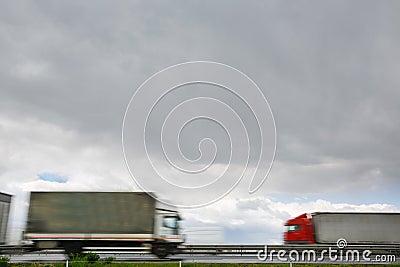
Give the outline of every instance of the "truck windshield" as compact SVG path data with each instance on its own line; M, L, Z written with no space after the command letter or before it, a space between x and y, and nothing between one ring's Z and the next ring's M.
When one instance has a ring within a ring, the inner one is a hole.
M286 225L285 227L285 231L288 232L300 231L301 230L301 226L299 225Z
M178 228L178 218L176 217L164 217L163 222L163 226L167 228L176 229Z

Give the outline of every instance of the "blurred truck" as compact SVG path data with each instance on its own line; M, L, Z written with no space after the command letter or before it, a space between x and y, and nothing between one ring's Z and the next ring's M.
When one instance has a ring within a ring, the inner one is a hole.
M8 194L0 192L0 244L4 244L6 243L7 235L8 223L10 208L12 196Z
M183 243L179 220L181 220L177 210L169 206L162 207L162 203L155 200L151 193L139 192L31 192L25 239L32 242L36 250L59 248L63 248L67 254L81 253L83 247L104 247L108 246L117 247L150 246L153 254L162 258L174 253L178 245Z
M285 244L331 244L335 243L340 239L345 239L348 244L380 244L395 245L400 244L400 213L381 213L329 212L316 212L318 213L303 214L293 219L288 220L285 224L284 240Z

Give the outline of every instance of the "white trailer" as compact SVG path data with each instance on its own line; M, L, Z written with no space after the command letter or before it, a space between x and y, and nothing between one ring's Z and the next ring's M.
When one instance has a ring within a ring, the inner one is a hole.
M312 214L312 222L314 230L315 243L335 243L339 238L343 238L350 244L400 244L400 213L345 213L328 212L324 213L316 213Z

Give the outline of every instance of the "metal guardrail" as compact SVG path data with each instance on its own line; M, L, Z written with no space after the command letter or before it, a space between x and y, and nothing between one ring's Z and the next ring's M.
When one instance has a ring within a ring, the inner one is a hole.
M9 254L11 252L18 253L22 253L24 251L32 248L32 246L28 245L0 245L0 253L8 252L7 253Z
M83 253L94 252L100 254L151 254L151 247L83 247ZM40 254L64 254L64 249L62 248L49 249L35 250L32 246L22 245L24 246L14 245L2 245L0 248L0 254L19 254L28 253L32 252Z
M163 259L159 259L155 256L151 254L151 249L147 247L84 247L83 253L93 252L99 254L102 259L112 256L119 262L133 262L137 261L144 262L168 262L172 261L213 262L217 262L221 261L228 262L240 262L259 263L263 261L260 257L259 251L265 252L265 245L180 245L176 255ZM0 254L10 258L12 262L44 262L48 263L57 262L64 262L68 259L63 249L49 249L38 251L32 251L32 246L0 246ZM339 248L334 244L330 246L324 245L267 245L268 249L268 253L275 249L275 254L266 261L279 262L277 255L279 250L285 250L288 256L290 250L297 250L301 256L304 250L314 250L317 254L317 261L308 254L310 262L319 262L321 256L320 251L331 248L336 249ZM369 250L372 252L371 257L381 255L391 256L396 255L390 258L391 260L383 263L392 263L400 261L400 246L381 246L383 245L353 246L350 245L343 249L343 255L347 249L352 250ZM326 254L321 262L336 264L336 261L330 261ZM303 262L302 258L297 262Z
M151 248L149 247L83 247L83 252L94 252L100 254L137 254L141 255L146 254L151 254Z
M177 254L196 255L256 255L260 250L264 250L266 245L182 245L178 247ZM151 254L151 250L150 247L84 247L83 252L93 252L101 254ZM400 256L400 245L348 245L347 247L342 249L343 251L350 250L369 250L374 254L391 253ZM330 247L333 249L338 249L335 244L329 245L294 245L267 245L268 251L291 250L296 250L300 252L306 250L321 251ZM19 254L29 252L33 250L33 247L29 245L0 245L0 254ZM60 248L58 249L49 249L38 251L36 253L47 254L59 254L64 251Z
M178 248L182 254L193 254L191 255L200 254L223 255L256 255L260 250L264 250L266 245L183 245ZM400 246L396 245L349 245L342 249L343 251L350 250L370 250L372 254L387 253L392 253L400 256ZM324 250L328 250L329 248L336 249L340 249L334 244L330 245L267 245L269 251L275 250L276 251L283 250L287 251L292 250L296 250L300 252L306 250L313 250L317 252Z

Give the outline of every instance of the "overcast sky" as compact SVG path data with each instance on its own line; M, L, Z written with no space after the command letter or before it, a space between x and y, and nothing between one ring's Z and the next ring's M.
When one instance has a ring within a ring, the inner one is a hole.
M125 164L121 143L122 120L130 99L140 85L152 75L171 65L194 60L221 62L244 72L258 85L272 109L276 125L277 139L275 161L267 180L256 194L247 194L249 179L241 182L235 190L216 203L202 208L183 210L186 227L223 227L227 243L282 243L283 221L306 212L342 210L371 211L400 211L399 187L400 183L400 74L400 34L398 30L400 6L398 1L110 1L7 1L0 3L0 191L14 194L11 227L23 227L26 219L27 193L31 190L138 190ZM230 149L226 133L210 120L183 131L181 149L187 158L193 160L199 156L198 143L203 138L213 138L223 156L216 158L216 170L226 168L226 154ZM185 90L166 98L152 118L154 123L166 121L161 115L186 100L200 96L217 97L231 106L246 120L251 114L230 94L199 86L188 86ZM154 158L163 159L157 141L157 131L150 128L148 132ZM247 125L250 139L257 151L259 134L251 123ZM131 147L132 160L140 164L145 156ZM265 161L258 168L268 169L269 162ZM241 167L242 161L232 162L235 167ZM243 151L243 142L237 149Z

